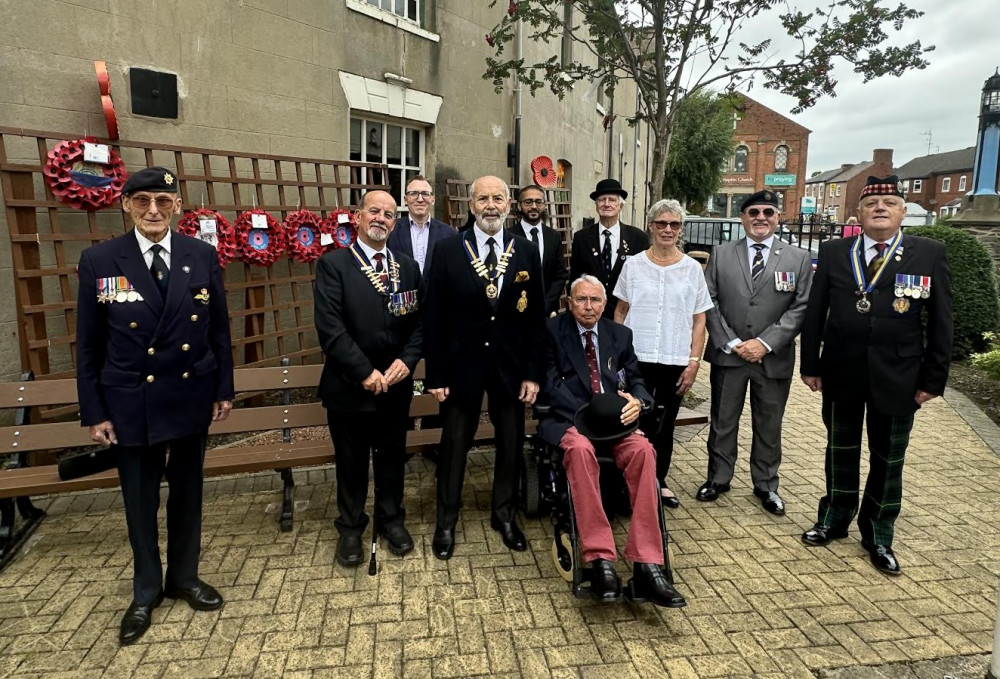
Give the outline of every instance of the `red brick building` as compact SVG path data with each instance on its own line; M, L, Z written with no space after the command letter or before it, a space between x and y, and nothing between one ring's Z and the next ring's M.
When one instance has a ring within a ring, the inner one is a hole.
M734 144L736 149L727 172L723 177L722 186L710 200L709 209L712 214L725 217L737 216L741 203L747 195L766 188L773 190L778 196L786 217L799 214L800 199L804 194L805 174L810 130L748 97L741 95L734 121Z
M918 203L925 209L940 216L948 204L959 199L972 189L972 179L975 156L975 146L960 150L930 155L913 159L898 169L897 174L903 183L908 202Z
M869 175L884 177L893 173L892 161L893 149L874 149L872 160L854 164L843 164L840 169L819 173L808 179L805 194L816 199L816 212L837 223L844 223L848 217L855 216L861 190L865 185Z

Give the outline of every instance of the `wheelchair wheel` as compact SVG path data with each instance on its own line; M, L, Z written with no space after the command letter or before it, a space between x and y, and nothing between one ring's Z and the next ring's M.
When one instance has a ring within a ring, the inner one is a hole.
M521 491L522 507L526 518L535 518L541 515L541 494L538 459L533 446L527 443L522 454L523 458L521 485Z
M551 551L552 559L557 571L563 579L569 582L573 582L573 562L575 558L574 551L569 536L564 533L559 533L553 541Z

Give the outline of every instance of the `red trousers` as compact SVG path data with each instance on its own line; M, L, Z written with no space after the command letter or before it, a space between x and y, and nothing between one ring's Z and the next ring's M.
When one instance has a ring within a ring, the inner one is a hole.
M613 454L616 465L623 471L633 507L633 512L626 542L625 556L630 562L664 564L662 537L659 524L660 501L656 470L656 454L650 442L640 433L634 432L614 445ZM600 493L599 466L593 444L572 426L559 442L564 454L563 460L573 498L574 511L583 559L586 563L598 558L617 561L617 552L611 528L604 511Z

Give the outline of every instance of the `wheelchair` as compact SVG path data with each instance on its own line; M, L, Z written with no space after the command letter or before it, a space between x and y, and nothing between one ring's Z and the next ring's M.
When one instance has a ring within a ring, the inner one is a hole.
M581 548L577 531L571 490L563 463L563 450L559 447L545 442L536 434L526 434L523 450L523 463L520 470L520 494L521 508L527 518L536 518L549 514L553 527L552 560L557 571L571 586L572 594L578 598L588 598L591 569L583 566ZM610 449L606 450L597 447L596 453L600 471L602 502L609 522L617 515L631 515L624 475L615 463ZM671 552L664 505L657 487L659 502L658 514L663 546L664 565L663 570L669 582L675 584L671 567ZM644 416L653 428L662 425L662 406L654 413ZM536 404L534 411L536 419L548 413L550 408L543 404ZM624 595L629 598L627 586Z

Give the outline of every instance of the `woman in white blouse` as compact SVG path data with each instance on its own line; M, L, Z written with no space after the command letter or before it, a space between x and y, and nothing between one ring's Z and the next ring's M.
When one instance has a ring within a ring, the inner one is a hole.
M700 263L683 253L679 246L686 211L676 200L664 199L653 204L647 214L647 225L651 240L650 249L626 260L613 294L619 299L613 318L633 330L635 350L646 387L654 397L656 405L665 407L660 432L646 431L657 453L657 475L666 507L675 508L681 504L666 482L673 449L674 422L683 396L695 382L705 341L705 312L713 307Z

